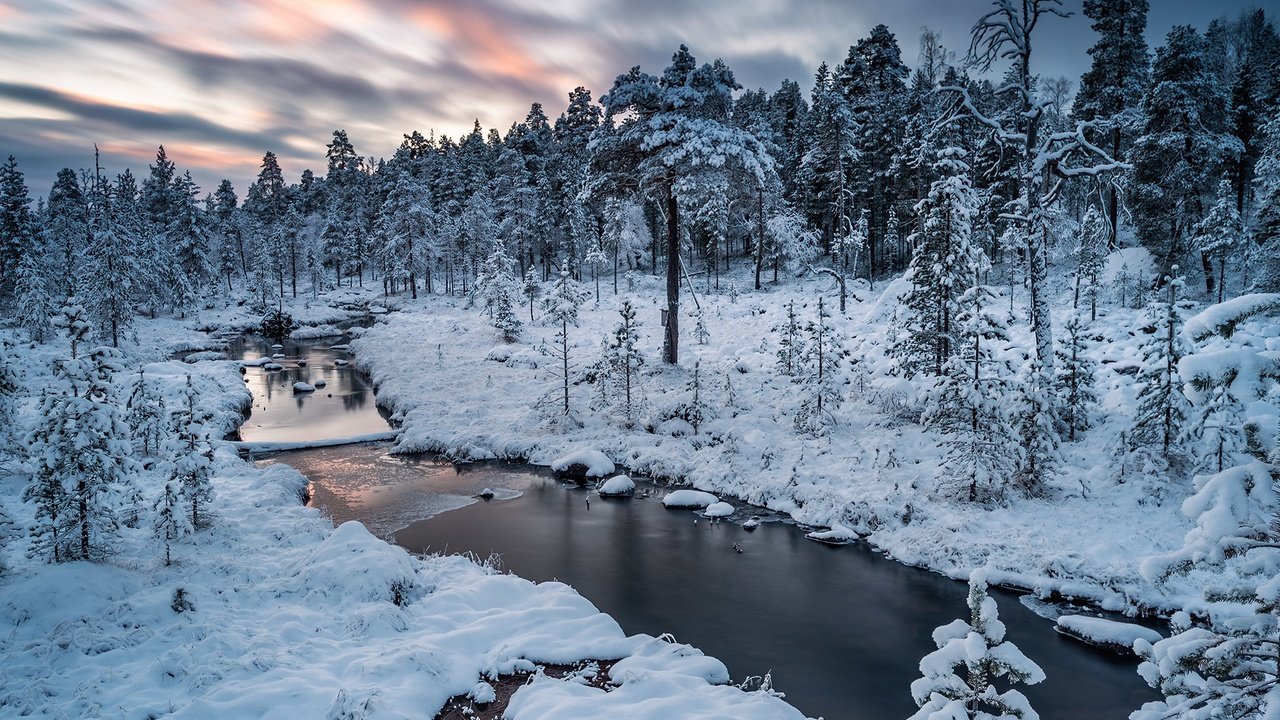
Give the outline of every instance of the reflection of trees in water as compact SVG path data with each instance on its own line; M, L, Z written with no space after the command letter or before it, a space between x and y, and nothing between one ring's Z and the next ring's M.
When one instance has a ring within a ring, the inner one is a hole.
M344 410L349 411L359 410L365 406L368 398L369 393L365 392L361 392L341 396Z

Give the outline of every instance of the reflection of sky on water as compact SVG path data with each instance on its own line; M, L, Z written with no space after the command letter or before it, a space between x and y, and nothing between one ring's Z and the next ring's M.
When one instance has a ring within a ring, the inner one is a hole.
M251 414L240 430L242 440L259 442L278 441L286 442L350 437L385 431L388 427L374 400L372 385L362 373L350 366L339 367L334 364L335 359L350 359L345 349L333 350L331 346L347 342L345 338L337 337L285 343L283 349L271 349L271 342L253 337L247 337L230 347L234 357L250 360L282 352L286 357L275 360L285 369L270 372L259 367L246 367L245 378L254 398ZM294 393L293 384L300 381L313 384L322 378L327 385L311 393ZM306 366L299 367L298 360L306 361Z

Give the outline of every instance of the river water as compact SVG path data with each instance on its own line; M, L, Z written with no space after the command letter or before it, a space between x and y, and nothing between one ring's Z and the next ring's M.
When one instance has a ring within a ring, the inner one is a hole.
M932 650L932 629L965 614L966 585L883 558L863 543L833 548L804 539L803 530L782 519L741 505L737 521L757 512L772 520L750 533L733 521L712 525L689 512L667 510L656 500L664 490L642 483L655 497L612 500L558 481L540 468L508 463L457 465L436 459L389 456L386 444L363 444L275 453L262 461L293 464L311 480L312 502L340 522L360 519L374 532L416 552L472 552L482 557L499 554L503 568L535 581L560 580L571 585L631 633L670 634L724 661L736 681L771 670L775 687L808 716L828 718L905 718L916 710L908 691L921 657ZM1042 718L1068 720L1122 718L1155 695L1135 673L1136 661L1089 647L1054 633L1051 622L1030 611L1014 593L993 589L1011 639L1046 671L1046 682L1022 689ZM254 410L242 434L246 440L302 440L367 434L387 429L364 375L333 363L346 353L328 348L342 339L285 344L284 354L308 360L298 378L322 376L341 388L332 398L318 393L298 400L290 390L293 380L273 378L290 372L249 368L246 376L255 394ZM473 497L486 487L496 492L494 501L478 501ZM262 352L249 341L243 352Z

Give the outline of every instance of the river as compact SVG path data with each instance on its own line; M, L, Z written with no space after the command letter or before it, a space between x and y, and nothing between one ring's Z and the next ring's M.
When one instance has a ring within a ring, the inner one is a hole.
M909 693L921 657L932 650L932 629L965 614L966 585L885 558L863 543L831 548L803 538L804 530L783 519L736 502L738 521L754 513L769 519L752 533L733 521L713 525L687 511L666 510L656 499L665 489L642 483L653 498L603 499L532 466L493 462L459 465L433 458L388 456L386 444L368 443L274 453L261 461L293 464L311 480L312 502L340 522L360 519L374 532L416 552L471 552L482 558L497 554L503 568L535 581L560 580L571 585L631 633L670 634L724 661L736 681L771 670L774 683L801 712L828 720L905 718L916 710ZM245 375L256 402L241 435L251 441L299 441L363 435L387 429L367 379L348 365L342 339L284 343L281 372L250 368ZM993 588L1009 638L1046 671L1046 682L1022 689L1044 720L1120 719L1155 695L1135 673L1136 661L1098 650L1055 633L1051 621L1032 612L1016 593ZM315 393L293 395L292 383L323 377L329 384ZM273 349L249 338L234 349L248 360ZM485 487L497 493L491 502L474 498Z

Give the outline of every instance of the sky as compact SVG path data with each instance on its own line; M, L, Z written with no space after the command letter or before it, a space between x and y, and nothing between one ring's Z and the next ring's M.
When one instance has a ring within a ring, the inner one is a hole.
M839 63L852 43L883 22L897 35L907 64L915 66L921 26L939 31L945 44L963 54L971 24L991 6L989 0L315 0L0 0L0 156L15 155L34 195L45 193L59 167L92 167L94 143L101 149L104 169L113 174L129 167L142 176L160 145L208 191L223 177L231 179L241 194L256 175L264 151L276 152L291 182L307 167L323 172L325 147L335 128L345 128L360 155L388 157L408 131L458 136L475 122L504 131L538 100L553 120L565 107L569 90L583 84L597 97L634 64L657 75L683 41L702 62L723 57L744 87L775 89L785 77L798 80L807 91L818 62ZM1033 55L1038 73L1075 79L1089 66L1087 50L1095 38L1080 10L1081 0L1062 0L1074 17L1044 19ZM1214 18L1260 6L1273 16L1280 10L1280 0L1152 0L1147 38L1154 49L1174 23L1203 27Z

